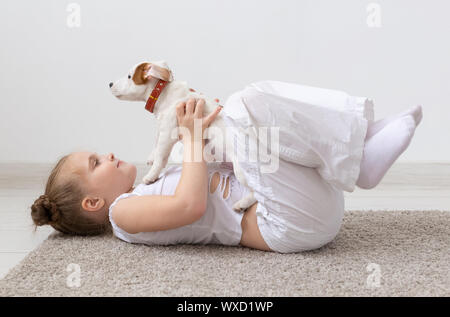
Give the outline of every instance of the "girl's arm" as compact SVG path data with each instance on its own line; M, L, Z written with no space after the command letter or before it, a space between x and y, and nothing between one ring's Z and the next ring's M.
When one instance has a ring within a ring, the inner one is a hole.
M207 166L203 156L203 150L205 143L204 139L195 139L193 135L189 138L184 138L184 150L181 176L174 195L178 197L194 210L200 210L204 211L206 209L208 184ZM201 155L196 156L201 158L197 163L194 159L194 151L201 151Z
M195 147L200 147L203 151L204 140L197 140L185 138L182 173L174 195L153 195L135 196L120 200L115 206L112 217L116 224L123 230L129 233L134 234L140 232L149 232L173 229L191 224L199 219L203 216L206 209L207 190L207 167L202 155L201 161L196 162L192 159Z
M215 111L211 112L207 117L203 118L203 107L205 102L202 98L196 102L193 98L186 103L180 103L177 107L177 118L179 126L181 129L184 148L182 174L178 185L176 189L175 195L182 199L186 204L196 210L205 210L207 202L208 186L207 166L203 156L203 151L205 143L203 136L204 131L216 117L219 113L222 107L217 107Z
M202 217L206 209L208 185L207 178L207 167L203 155L204 141L202 137L204 131L220 112L220 107L203 119L203 108L204 100L200 100L195 107L195 116L192 115L195 102L189 100L187 107L184 102L177 106L177 115L180 127L187 128L190 133L183 135L184 151L182 173L174 195L155 195L135 196L120 200L116 205L111 215L118 226L129 233L148 232L173 229L193 223ZM202 119L202 130L200 137L194 133L194 117ZM184 113L184 106L186 106L186 113Z

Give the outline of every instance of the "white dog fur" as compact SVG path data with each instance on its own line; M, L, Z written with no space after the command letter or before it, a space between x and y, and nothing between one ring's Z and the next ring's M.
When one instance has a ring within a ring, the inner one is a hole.
M190 89L185 81L174 81L172 73L164 60L155 62L144 62L137 64L122 78L110 84L111 93L120 100L139 101L146 102L160 78L167 82L156 103L153 110L158 126L156 146L149 156L147 163L152 165L150 170L142 180L145 184L150 184L158 178L161 171L166 165L173 147L178 142L178 122L176 116L176 106L181 102L187 102L189 98L205 99L204 112L204 117L213 111L219 106L215 101ZM233 209L241 213L256 202L253 191L249 186L234 154L225 151L225 162L232 162L234 173L239 182L250 190L249 194L233 204ZM224 121L219 114L209 127L205 146L217 149L223 149L223 138L226 134ZM220 129L220 133L215 136L214 129ZM205 161L210 161L213 157L206 156ZM229 142L227 137L224 142ZM214 156L218 153L216 149ZM177 132L175 136L173 131Z

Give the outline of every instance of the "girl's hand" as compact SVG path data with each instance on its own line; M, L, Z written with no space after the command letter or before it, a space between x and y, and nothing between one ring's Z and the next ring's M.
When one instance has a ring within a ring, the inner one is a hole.
M216 98L213 100L221 106L219 103L220 103L220 100L217 98ZM194 89L190 88L188 89L192 92L196 92ZM199 93L202 94L204 93Z
M176 113L178 122L178 126L188 129L190 136L191 140L194 140L194 137L202 139L204 130L212 123L219 113L223 107L219 106L212 112L210 114L203 118L203 109L205 102L204 98L197 100L190 98L187 103L185 102L180 102L176 107ZM194 131L194 119L202 119L201 134L200 136L195 136ZM179 135L179 139L183 139L183 130Z

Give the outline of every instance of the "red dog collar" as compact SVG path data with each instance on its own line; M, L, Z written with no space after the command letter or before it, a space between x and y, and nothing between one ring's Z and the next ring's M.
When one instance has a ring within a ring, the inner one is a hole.
M162 91L165 87L167 83L168 82L160 79L159 79L155 87L149 97L146 103L145 109L152 113L153 113L154 107L158 98Z

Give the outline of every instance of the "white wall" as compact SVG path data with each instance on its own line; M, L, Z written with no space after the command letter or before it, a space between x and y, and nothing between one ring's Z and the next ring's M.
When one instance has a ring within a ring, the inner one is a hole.
M72 29L67 26L67 6L71 1L52 0L28 1L0 1L0 162L55 162L58 157L76 150L86 150L101 153L113 152L123 160L144 163L155 142L155 120L144 108L144 103L119 102L109 92L108 83L123 75L134 64L143 60L166 60L173 71L176 79L187 81L192 88L225 101L228 95L254 81L269 79L342 90L354 95L371 97L376 103L376 119L401 111L415 104L423 104L424 119L407 151L400 157L399 161L450 161L449 128L446 124L450 116L450 43L448 39L450 2L445 0L378 0L381 10L381 28L369 27L367 6L373 1L351 0L340 1L258 0L195 0L136 1L78 0L81 10L81 27Z

